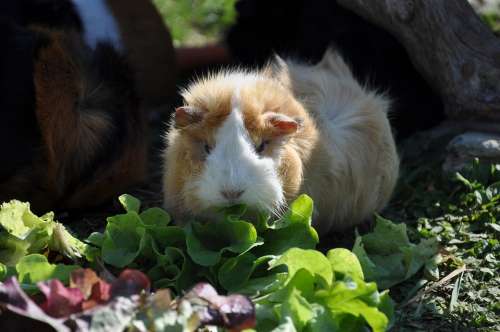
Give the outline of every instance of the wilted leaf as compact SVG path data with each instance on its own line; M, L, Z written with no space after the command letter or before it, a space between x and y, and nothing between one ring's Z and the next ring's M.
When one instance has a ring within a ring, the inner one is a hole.
M429 239L423 240L417 245L410 242L406 233L406 225L402 224L395 224L388 220L378 217L376 226L373 232L362 236L357 236L353 249L353 253L357 256L362 267L366 279L370 281L376 281L378 285L381 289L386 289L409 278L419 271L422 267L436 255L438 250L437 239Z
M90 249L88 245L79 240L68 232L62 224L54 222L52 236L49 241L48 245L50 250L56 251L69 258L76 260L83 257L87 255Z

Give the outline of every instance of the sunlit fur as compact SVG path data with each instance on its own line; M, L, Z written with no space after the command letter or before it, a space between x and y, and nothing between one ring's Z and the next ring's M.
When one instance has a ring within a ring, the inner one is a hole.
M269 156L260 157L255 151L254 145L244 124L239 102L238 90L231 103L231 112L216 131L213 149L205 159L205 167L198 179L194 180L188 180L186 186L195 190L195 195L200 198L202 208L209 208L215 206L224 206L230 202L222 195L222 191L243 192L236 202L244 202L249 205L265 209L269 209L280 206L284 201L280 180L276 171L276 162Z
M210 76L191 85L183 93L185 104L203 111L203 120L183 128L170 127L167 137L164 178L165 207L179 219L202 214L207 208L230 204L219 193L226 186L246 190L237 202L276 212L283 208L282 197L289 202L303 192L311 195L315 203L314 224L321 233L358 224L386 205L393 190L398 174L398 159L393 138L387 117L389 103L386 98L361 86L353 77L349 69L338 55L330 51L317 66L308 66L278 59L260 72L224 72ZM294 135L282 137L273 135L273 129L265 119L276 113L300 120L301 126ZM265 138L271 142L261 157L254 151L252 145L258 145ZM207 156L203 151L204 141L214 148Z
M310 161L306 166L302 191L312 196L315 203L315 223L320 232L326 232L332 229L339 229L358 224L370 217L375 212L380 210L388 203L398 178L399 160L387 115L391 104L386 97L359 84L353 76L349 68L338 54L329 50L319 64L313 67L289 62L278 61L274 70L294 93L314 119L320 133L321 138Z
M258 73L235 71L216 74L192 84L183 94L186 104L204 111L205 115L203 121L180 129L172 127L167 135L168 145L165 155L165 171L164 183L165 205L179 220L194 214L205 214L207 208L241 202L257 208L279 212L286 200L296 196L299 190L302 174L301 159L307 159L310 148L303 148L315 143L316 132L313 124L302 107L279 81ZM279 112L293 119L301 119L305 125L294 136L277 136L275 130L266 119ZM221 194L223 190L244 191L241 197L234 201L226 201ZM270 140L269 145L259 156L254 148L264 140ZM214 148L207 156L204 150L205 141Z

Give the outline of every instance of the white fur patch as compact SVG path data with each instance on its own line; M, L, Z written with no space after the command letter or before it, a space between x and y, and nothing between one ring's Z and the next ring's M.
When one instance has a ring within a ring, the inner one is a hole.
M273 211L277 211L285 201L281 183L277 173L274 160L269 157L260 157L255 151L253 144L245 127L239 101L238 91L232 99L232 110L216 133L215 145L206 160L206 166L201 176L196 182L197 194L204 208L231 205L237 203L243 203L251 207ZM244 192L238 199L231 201L223 196L222 191Z
M95 48L99 42L109 42L118 50L123 51L123 44L118 25L106 3L106 0L73 0L74 5L78 11L83 24L84 34L85 40L89 47Z

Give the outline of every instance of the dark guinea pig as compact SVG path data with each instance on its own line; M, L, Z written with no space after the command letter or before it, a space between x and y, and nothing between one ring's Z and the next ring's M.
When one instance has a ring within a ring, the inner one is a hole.
M35 210L42 212L48 209L75 209L97 206L145 179L147 158L146 113L144 109L162 105L172 92L174 78L173 49L170 37L158 14L150 2L125 1L119 7L117 1L20 0L16 1L3 1L0 5L0 37L4 44L0 59L0 86L3 92L0 98L0 146L2 150L2 162L0 166L0 201L15 199L30 201ZM148 66L142 65L147 59L147 54L155 43L159 45L158 53L165 55L163 60L152 58ZM159 73L166 77L160 84L164 92L159 92L156 86ZM122 25L127 20L135 24L133 28ZM155 75L149 75L153 70L155 63L157 67Z

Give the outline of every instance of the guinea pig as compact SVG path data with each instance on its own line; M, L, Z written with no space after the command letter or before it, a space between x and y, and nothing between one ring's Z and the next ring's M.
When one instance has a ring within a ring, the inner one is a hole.
M132 186L142 182L145 177L147 160L146 119L135 85L134 73L126 58L105 34L98 37L94 45L87 44L83 38L79 13L70 1L56 0L37 0L9 1L5 0L0 6L4 11L0 11L0 35L6 46L0 56L0 66L3 70L0 80L4 93L0 95L0 113L3 120L0 124L0 146L6 157L0 166L0 202L15 199L29 201L33 209L41 213L54 209L63 210L80 209L99 206Z
M146 110L164 107L171 102L171 98L175 96L176 67L173 41L170 33L153 1L118 0L3 0L0 3L0 20L5 19L20 26L28 28L41 26L53 30L60 30L67 33L73 30L78 32L86 46L95 50L99 44L105 42L113 47L117 53L123 56L133 75L134 85L142 104Z
M354 78L349 68L336 52L328 50L320 62L314 66L276 59L259 71L227 70L199 79L182 92L184 106L177 108L166 136L167 146L164 155L164 206L180 223L191 217L204 218L214 208L244 203L251 208L270 212L278 215L283 212L287 204L303 192L311 196L315 205L313 224L320 234L360 224L388 203L398 177L399 161L388 117L390 102L386 97L363 86Z
M148 110L166 105L174 93L175 69L173 44L170 35L152 1L115 0L1 0L0 5L0 36L4 46L0 55L0 91L0 148L4 156L0 168L0 202L16 199L29 201L34 210L41 213L51 210L85 210L96 207L100 209L118 195L142 183L146 179L148 155Z

